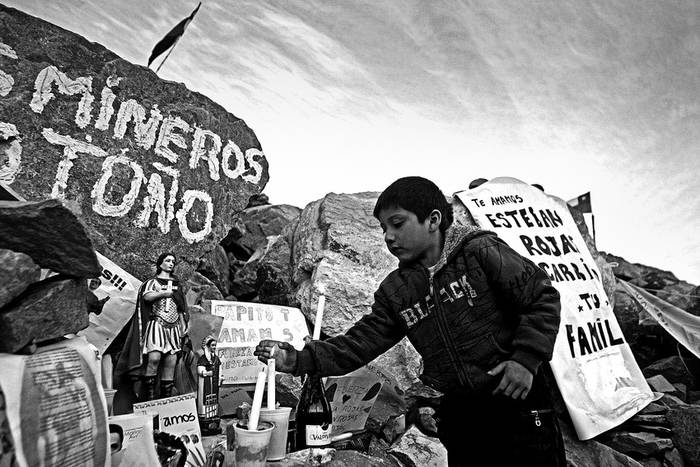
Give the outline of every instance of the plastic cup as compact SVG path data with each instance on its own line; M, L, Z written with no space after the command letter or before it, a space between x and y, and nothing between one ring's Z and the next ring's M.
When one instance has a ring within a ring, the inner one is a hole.
M267 461L268 449L274 425L269 422L260 422L258 426L258 430L250 430L246 427L234 426L235 434L235 440L234 455L236 467L265 467Z
M261 408L260 417L260 421L272 422L275 426L272 432L271 438L268 450L268 455L267 459L273 461L282 459L286 456L287 440L289 421L291 411L291 407L279 407L275 409Z
M108 414L109 416L113 415L113 405L114 397L117 391L114 389L103 389L107 405L108 410Z

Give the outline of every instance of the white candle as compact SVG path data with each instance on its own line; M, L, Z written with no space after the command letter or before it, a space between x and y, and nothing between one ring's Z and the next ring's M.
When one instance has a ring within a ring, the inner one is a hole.
M264 368L258 373L250 416L249 418L248 429L251 430L257 430L262 402L262 399L265 383L266 372Z
M321 294L319 296L317 310L312 338L314 340L319 340L320 336L321 328L322 321L325 304L325 295Z
M267 405L268 409L275 409L276 402L275 373L275 368L276 364L274 358L268 359L267 374L268 379L267 392Z

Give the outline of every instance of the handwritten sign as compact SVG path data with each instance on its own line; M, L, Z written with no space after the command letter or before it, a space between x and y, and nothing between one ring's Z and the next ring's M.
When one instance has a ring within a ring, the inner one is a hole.
M266 304L225 301L211 301L211 311L213 315L220 316L224 319L219 336L217 350L222 362L221 369L225 384L255 383L258 373L264 366L253 354L253 350L260 340L267 339L282 341L291 343L296 349L301 350L304 344L303 338L309 334L308 327L300 309Z
M187 465L197 467L204 466L205 456L197 414L195 399L195 393L188 394L134 404L134 414L152 415L155 411L158 415L158 429L180 438L188 449Z
M518 180L510 178L498 178L469 191L460 192L456 195L481 227L495 232L514 249L531 260L547 273L556 289L560 292L562 306L561 323L551 363L552 369L580 439L589 439L622 423L651 402L653 396L620 329L602 285L600 273L564 201L548 195Z
M340 377L328 377L326 383L326 394L331 405L333 421L332 426L332 435L338 435L347 432L363 430L370 412L382 388L382 384L374 373L364 368L360 368L351 374Z

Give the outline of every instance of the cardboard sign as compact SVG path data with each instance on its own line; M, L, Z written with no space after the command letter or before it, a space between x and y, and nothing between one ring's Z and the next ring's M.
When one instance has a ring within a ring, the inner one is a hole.
M205 455L197 414L195 399L195 393L177 396L134 404L134 414L153 415L154 412L158 414L158 429L180 438L188 449L187 466L199 467L204 465Z
M329 377L326 381L326 395L331 405L333 421L332 428L332 437L347 432L363 430L370 412L383 385L374 373L363 367L348 375L340 377Z
M309 334L306 322L300 310L296 308L265 304L225 301L211 301L211 314L224 318L218 341L217 352L222 362L221 369L225 384L255 383L259 371L265 367L253 354L254 349L260 340L267 339L282 341L291 343L296 349L301 350L304 344L303 338Z
M129 414L110 417L108 421L110 437L111 467L151 467L160 465L156 451L153 436L153 416L138 414Z
M557 382L580 439L589 439L618 425L634 415L651 401L653 396L621 331L603 287L597 266L564 202L518 180L510 178L497 178L472 190L455 194L483 229L494 231L512 248L532 261L545 271L560 294L562 307L560 327L551 364Z
M5 397L5 408L16 451L16 459L19 467L31 467L35 466L56 467L75 465L102 467L110 464L107 425L107 408L100 381L99 361L94 348L83 338L75 338L58 344L40 348L35 355L24 356L0 354L0 366L2 373L0 384Z
M125 325L127 325L134 313L136 304L136 298L141 282L116 264L101 254L96 252L102 271L100 278L88 280L89 289L100 300L106 300L100 314L89 313L89 326L77 334L83 336L103 354Z

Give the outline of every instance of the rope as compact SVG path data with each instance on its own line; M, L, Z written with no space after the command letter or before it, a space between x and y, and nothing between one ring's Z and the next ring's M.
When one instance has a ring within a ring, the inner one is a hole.
M678 355L686 371L693 381L695 381L695 376L690 370L685 362L684 358L682 357L680 343L678 342L677 341L676 346Z

